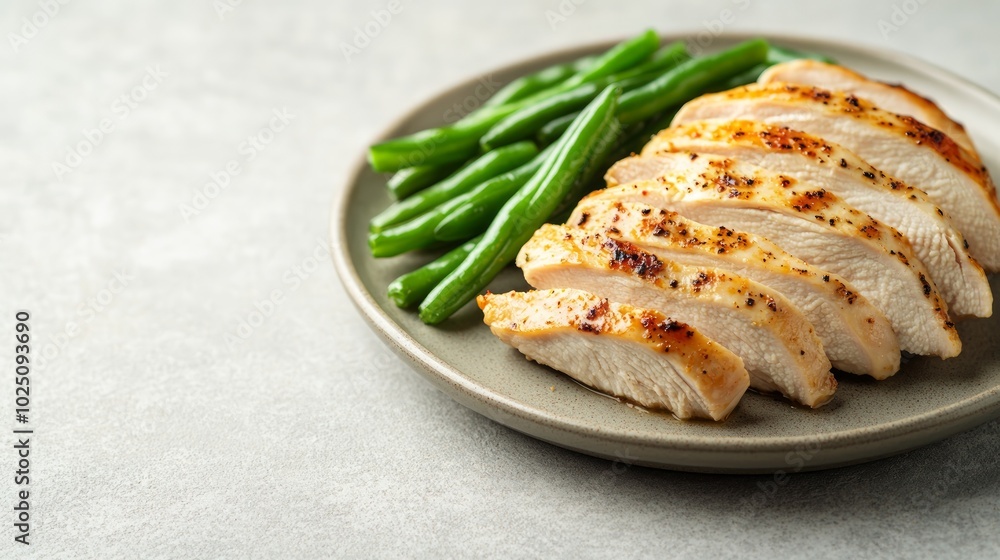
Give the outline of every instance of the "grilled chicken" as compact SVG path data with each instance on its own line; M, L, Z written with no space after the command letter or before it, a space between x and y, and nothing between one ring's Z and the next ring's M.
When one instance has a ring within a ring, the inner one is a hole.
M885 314L897 334L902 348L913 353L951 357L960 353L961 343L947 312L947 305L939 295L926 269L912 253L909 243L895 230L847 205L829 191L803 189L794 179L718 156L678 152L659 154L665 171L650 180L621 185L596 192L588 197L609 202L641 202L677 212L690 219L707 224L751 232L767 238L793 255L822 269L839 274Z
M837 387L830 367L883 380L899 370L900 350L949 358L962 350L951 316L991 316L993 297L984 271L1000 271L1000 206L994 185L967 132L931 101L900 86L879 82L838 66L810 60L798 60L771 66L755 84L696 98L677 111L672 127L658 133L640 153L618 162L605 175L608 187L582 199L565 225L543 225L520 250L515 262L536 292L481 295L477 300L493 333L531 359L561 370L586 385L647 407L665 409L682 418L726 418L749 386L816 408L831 400Z
M711 268L689 267L661 260L629 243L576 227L544 225L521 249L516 261L529 284L538 289L573 288L588 291L618 302L658 311L692 326L740 356L751 376L751 386L763 391L777 391L794 400L812 407L820 406L831 398L837 386L822 344L809 322L795 306L778 293L748 279Z
M748 121L696 121L663 130L643 149L643 156L623 159L613 166L607 175L608 184L613 185L656 176L662 164L655 154L661 151L688 151L721 155L789 176L805 184L834 193L847 203L896 229L909 239L915 253L927 268L948 305L952 316L991 316L993 297L985 272L970 256L964 239L945 214L921 191L876 169L842 146L805 133L774 125Z
M869 102L852 95L792 84L749 85L722 93L699 97L685 105L674 118L675 124L707 119L752 120L791 127L843 145L877 168L928 193L935 202L951 215L953 222L965 235L972 255L988 270L1000 270L1000 209L993 184L984 166L945 134L908 116L901 116L878 109Z
M732 272L778 291L801 310L814 327L833 366L844 371L884 379L899 370L900 353L897 338L884 315L841 279L795 258L773 243L762 237L721 227L711 227L684 218L676 213L654 208L646 204L587 199L578 205L568 223L629 242L665 261L698 267L714 267Z
M801 59L775 65L764 71L758 79L759 84L780 83L792 83L818 87L828 90L845 92L867 100L880 109L901 115L911 116L921 122L946 134L978 160L979 156L963 126L950 118L932 101L913 92L900 85L890 84L873 80L841 66L808 59Z
M749 385L749 376L739 357L690 326L658 312L621 304L579 290L547 290L523 293L489 294L479 296L477 301L492 332L506 343L516 348L530 359L552 367L597 390L655 409L666 409L681 419L694 418L724 419L733 409Z

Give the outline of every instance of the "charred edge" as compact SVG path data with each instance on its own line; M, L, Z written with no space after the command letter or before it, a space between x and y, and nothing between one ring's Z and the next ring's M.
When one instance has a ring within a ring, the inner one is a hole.
M911 116L899 115L898 117L907 127L903 134L912 140L916 145L928 144L949 162L957 166L967 173L979 176L983 174L983 170L980 166L972 164L965 155L963 149L948 136L939 130L930 127Z
M857 294L850 290L842 283L838 282L836 293L841 297L845 299L849 305L854 303L857 299ZM829 277L824 275L824 281L828 281Z
M876 238L880 238L880 233L877 227L871 224L866 224L860 228L860 232L870 239Z
M918 276L922 286L922 290L925 297L930 297L931 293L932 293L932 289L924 274L920 272Z
M821 142L817 138L806 136L799 132L793 131L788 127L771 127L761 131L757 135L763 145L772 150L789 151L797 151L811 158L819 158L818 151L828 154L832 151L832 147ZM820 159L821 163L825 161Z
M656 276L663 269L663 264L656 256L641 250L633 244L624 241L609 239L604 243L604 247L613 253L608 265L613 269L631 272L648 280Z
M586 316L587 320L593 321L602 317L606 314L609 309L609 302L606 298L602 298L598 304L588 309Z
M714 277L708 273L702 271L698 273L696 277L692 279L691 284L695 291L700 291L702 287L710 283L714 280Z
M792 208L799 212L806 210L822 209L828 207L829 203L827 202L828 194L823 188L822 190L810 191L801 194L791 193L795 196L792 200ZM817 215L816 220L825 219L822 216Z

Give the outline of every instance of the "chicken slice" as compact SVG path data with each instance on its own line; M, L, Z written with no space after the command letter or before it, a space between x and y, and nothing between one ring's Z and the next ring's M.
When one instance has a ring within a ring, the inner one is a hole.
M599 191L588 196L611 202L641 202L680 213L688 218L705 224L746 231L765 237L800 259L841 276L854 286L889 319L903 349L913 353L952 357L960 352L961 344L944 302L923 265L911 252L910 244L896 230L847 205L829 191L804 189L792 178L771 173L761 168L718 156L676 152L657 156L673 167L653 180L625 184Z
M665 261L698 267L715 267L742 276L778 291L803 312L814 327L833 366L843 371L884 379L898 371L900 359L899 344L889 322L883 314L839 277L818 269L792 256L773 243L759 236L722 227L711 227L687 219L674 212L654 208L646 204L588 199L578 205L568 223L629 242Z
M563 372L580 382L602 392L654 409L667 409L680 419L696 418L725 419L737 404L749 385L749 376L740 358L693 328L658 312L617 303L580 290L546 290L479 295L477 301L493 334L531 359Z
M944 133L924 125L912 117L898 115L877 109L870 103L852 95L792 84L749 85L722 93L702 96L690 102L679 111L674 120L675 124L708 119L740 119L761 121L803 131L836 142L853 151L873 166L925 192L950 215L954 223L969 242L971 254L989 271L1000 270L1000 209L993 184L985 167Z
M664 261L626 242L571 226L544 225L521 249L516 261L529 284L538 289L573 288L588 291L618 302L658 311L692 326L741 357L750 375L750 386L762 391L779 392L793 400L812 407L819 407L831 398L837 386L821 342L810 323L794 305L778 293L745 278L711 268L688 267Z
M972 141L961 124L951 119L932 101L913 92L900 85L886 83L874 80L841 66L808 59L801 59L775 65L763 72L757 82L761 84L778 83L792 83L818 87L829 90L845 92L867 100L880 109L901 115L911 116L921 122L946 134L978 160L979 156Z
M993 296L983 269L969 254L965 240L942 210L935 205L925 193L879 171L845 148L827 140L779 126L749 121L696 121L666 129L657 135L643 151L644 157L625 158L612 167L607 176L609 185L656 177L661 164L655 153L659 151L687 151L720 155L763 167L833 193L852 206L895 228L909 240L915 253L927 268L949 306L951 315L989 317L992 313Z

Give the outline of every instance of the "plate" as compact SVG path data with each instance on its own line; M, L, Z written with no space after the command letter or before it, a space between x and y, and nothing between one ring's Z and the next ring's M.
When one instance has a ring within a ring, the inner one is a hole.
M818 410L803 409L771 397L749 392L726 422L680 421L663 414L642 411L586 389L564 375L526 360L521 354L492 336L473 303L437 329L423 325L414 313L396 308L385 295L389 281L433 258L429 253L377 260L370 256L366 242L368 220L390 203L383 175L370 171L362 154L334 204L332 219L332 255L348 293L366 320L394 351L409 361L427 380L461 404L515 430L565 448L626 463L688 471L735 473L798 472L847 465L889 456L936 441L1000 416L1000 349L994 333L1000 332L1000 318L967 320L958 326L965 349L959 357L950 360L922 357L906 360L899 374L883 382L839 374L840 387L832 403ZM768 36L777 44L826 54L853 69L882 80L899 82L938 101L956 120L968 123L974 141L992 169L1000 169L994 156L1000 147L1000 98L948 72L908 56L839 43L784 36ZM478 75L415 107L376 140L380 140L442 124L455 108L475 104ZM504 82L542 67L606 49L612 43L599 43L546 55L483 74ZM489 286L495 292L528 288L519 272L511 266ZM728 33L715 38L711 49L721 49L751 37ZM990 282L997 294L1000 283L995 275ZM664 36L669 42L686 36Z

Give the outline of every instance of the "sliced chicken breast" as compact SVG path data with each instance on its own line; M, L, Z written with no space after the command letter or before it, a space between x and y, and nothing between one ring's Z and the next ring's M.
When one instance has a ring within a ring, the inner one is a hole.
M696 418L725 419L734 408L749 385L749 376L739 357L690 326L655 311L621 304L579 290L547 290L480 295L477 301L492 332L504 342L517 349L530 359L549 366L599 391L628 400L648 408L668 410L681 419Z
M741 357L751 377L751 386L762 391L779 392L793 400L812 407L819 407L831 398L837 386L821 342L809 322L796 307L780 294L745 278L711 268L688 267L665 261L626 242L571 226L544 225L522 248L516 260L529 284L538 289L571 288L583 290L626 304L655 310L692 326Z
M953 357L961 351L961 343L944 303L925 268L912 253L908 242L894 229L847 205L829 191L802 189L794 179L719 156L676 152L657 155L674 168L652 180L626 184L596 192L588 197L613 202L640 202L679 213L688 218L705 224L746 231L765 237L800 259L841 276L884 313L897 334L901 347L911 353Z
M931 100L917 94L900 85L886 83L874 80L841 66L810 59L801 59L774 65L764 71L758 79L759 84L782 83L792 83L817 87L828 90L845 92L867 100L880 109L901 115L907 115L913 117L919 121L946 134L978 160L979 158L972 141L967 134L963 126L950 118Z
M969 241L971 254L988 270L1000 270L1000 209L993 184L985 167L944 133L931 128L908 116L901 116L877 109L870 103L852 95L792 84L749 85L718 94L702 96L686 104L675 117L674 124L710 119L761 121L803 131L843 145L877 168L925 192L950 215L954 223Z
M644 156L622 159L606 174L609 185L656 177L662 162L654 155L660 151L686 151L721 155L789 176L805 184L834 193L850 205L895 228L909 240L915 253L927 268L948 305L951 315L989 317L992 313L993 296L983 269L969 254L966 242L944 212L931 201L924 192L879 171L842 146L818 137L784 127L749 121L696 121L666 129L657 135L643 151Z
M884 379L899 370L900 350L896 336L885 316L841 278L816 268L789 254L773 243L757 235L698 223L671 212L640 203L622 202L609 203L599 199L589 199L581 202L568 222L633 244L663 261L670 261L689 266L718 268L742 276L778 291L801 310L814 327L833 366L843 371Z

